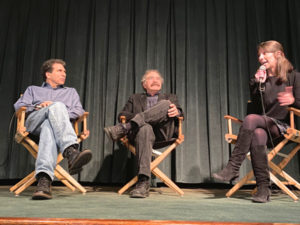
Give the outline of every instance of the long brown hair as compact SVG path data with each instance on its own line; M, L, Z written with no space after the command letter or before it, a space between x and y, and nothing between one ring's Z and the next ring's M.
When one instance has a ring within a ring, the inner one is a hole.
M282 53L276 56L277 60L276 76L279 77L281 81L286 82L287 80L287 73L292 71L293 70L293 66L285 56L283 46L278 42L274 40L268 40L270 41L262 42L258 45L257 50L258 50L262 49L267 52L271 52L275 53L275 52L279 51Z

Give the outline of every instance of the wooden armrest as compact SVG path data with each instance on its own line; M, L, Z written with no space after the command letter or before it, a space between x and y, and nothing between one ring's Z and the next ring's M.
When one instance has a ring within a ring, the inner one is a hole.
M122 115L124 116L120 116L121 123L126 123L126 116Z
M82 121L88 117L89 113L90 112L84 112L84 114L77 118L75 121L78 123L82 122Z
M295 115L300 116L300 110L296 108L292 107L288 107L288 111L293 112Z
M243 123L243 121L235 117L229 115L225 115L224 118L228 120L230 119L234 122L241 124Z
M179 124L177 125L179 125L178 128L178 139L175 141L179 144L181 144L184 140L184 135L182 133L182 127L183 117L178 117Z
M26 132L25 121L25 119L26 107L22 107L18 109L16 113L17 123L15 138L16 142L19 143L28 135L28 132Z
M27 108L25 107L20 107L16 112L16 117L19 118L21 117L23 113L25 113Z
M89 114L89 112L84 112L84 114L77 118L74 122L74 127L75 133L82 139L80 140L84 140L88 138L89 134L89 130L87 128L87 118ZM82 132L79 134L78 124L82 122L83 123L82 128Z

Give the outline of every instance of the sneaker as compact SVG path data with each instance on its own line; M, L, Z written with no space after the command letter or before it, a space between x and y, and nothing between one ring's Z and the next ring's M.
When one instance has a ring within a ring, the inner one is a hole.
M63 156L68 159L68 167L70 175L73 175L81 172L82 171L82 167L88 163L91 159L92 158L92 154L91 150L86 149L81 152L75 147L72 145L65 149L64 153L63 151Z
M114 126L106 127L105 126L104 130L107 136L114 141L116 141L123 137L127 134L127 130L123 124L121 123L118 124Z
M50 177L45 173L42 172L38 174L37 177L38 182L36 190L33 194L32 197L33 200L43 200L52 199L51 189L51 185L52 181Z
M145 198L149 196L150 186L149 181L147 180L145 181L138 181L138 182L135 187L130 193L130 197L133 198Z

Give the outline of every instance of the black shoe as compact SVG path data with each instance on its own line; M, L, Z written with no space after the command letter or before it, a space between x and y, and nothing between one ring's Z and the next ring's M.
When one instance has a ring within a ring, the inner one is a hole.
M223 170L218 173L214 173L213 176L216 179L227 182L234 182L238 181L239 175L239 171L236 172L232 170L230 166L227 165Z
M149 180L144 180L146 181L138 181L138 182L135 187L130 193L130 197L133 198L145 198L149 196L149 192L150 188Z
M91 159L92 158L92 154L91 150L86 149L81 152L74 146L72 145L65 149L63 156L68 159L68 167L70 175L73 175L78 173L82 171L82 167L88 163Z
M116 141L123 137L128 133L127 129L126 129L124 124L120 123L114 126L106 127L105 126L104 130L107 136L113 140L114 141Z
M270 201L270 198L271 192L268 186L258 186L257 192L253 195L252 201L258 203L266 203Z
M51 188L51 183L52 181L50 177L45 173L41 172L42 173L37 174L37 178L38 182L36 190L33 194L32 197L33 200L45 200L52 199Z

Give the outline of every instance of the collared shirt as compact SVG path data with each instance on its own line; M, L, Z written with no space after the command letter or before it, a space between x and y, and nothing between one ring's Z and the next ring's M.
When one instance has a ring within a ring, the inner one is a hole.
M158 100L158 94L160 93L157 93L153 96L152 96L147 93L146 92L147 100L147 109L151 109L150 108L157 104Z
M26 112L29 113L35 110L35 106L40 104L43 102L48 101L57 102L61 102L65 104L69 114L71 120L77 118L84 113L84 109L82 107L79 96L75 88L63 87L65 86L61 85L56 88L52 88L48 83L44 82L41 86L29 86L26 90L24 94L18 100L14 105L16 111L21 107L25 106L27 108Z

